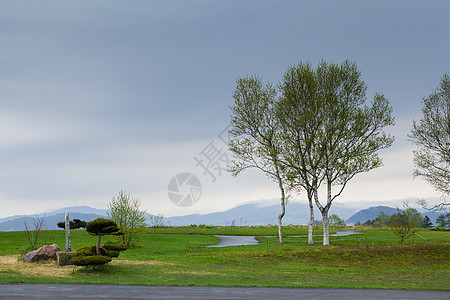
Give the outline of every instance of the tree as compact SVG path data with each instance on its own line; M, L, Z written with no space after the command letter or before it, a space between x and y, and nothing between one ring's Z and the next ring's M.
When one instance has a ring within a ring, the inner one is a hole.
M32 226L28 225L26 221L24 221L24 224L25 230L29 244L29 248L32 249L37 249L37 243L40 233L44 227L45 215L47 214L43 213L42 215L35 215L35 217L33 217L33 224Z
M397 213L391 216L388 223L388 226L393 232L396 235L401 238L401 243L410 236L414 234L421 225L422 223L422 218L419 212L415 209L409 207L407 203L404 203L404 209L397 208Z
M345 221L338 216L339 215L333 214L329 216L329 225L332 226L345 226Z
M283 164L285 165L287 177L291 185L297 189L304 189L306 192L309 206L310 218L308 226L308 244L313 244L313 227L315 226L314 209L313 201L314 197L315 187L318 183L318 172L321 158L320 153L315 149L319 140L319 129L323 120L317 118L319 111L319 107L316 103L317 86L315 78L315 71L309 63L299 63L299 65L288 68L283 77L283 81L280 85L281 97L276 108L277 114L276 116L279 120L283 145L282 150Z
M440 214L436 220L436 225L440 227L450 227L450 213L445 213L447 214Z
M124 191L120 191L118 197L113 197L111 202L108 205L108 209L109 209L107 213L110 218L115 221L123 234L122 237L122 243L126 244L128 248L131 243L132 239L145 225L147 218L145 215L145 210L143 211L140 210L140 200L132 197Z
M433 224L428 216L425 216L422 221L422 227L425 228L429 228L433 226Z
M75 219L72 221L70 221L70 229L75 229L86 228L86 222L79 219ZM57 225L60 228L65 228L65 222L58 222Z
M298 175L298 183L306 189L309 197L314 197L314 202L322 214L324 235L323 240L323 245L329 245L328 212L334 200L341 195L348 182L358 174L367 172L382 165L382 161L376 152L391 146L394 139L383 131L384 126L394 125L391 108L388 100L381 94L376 94L370 106L365 105L367 88L355 63L345 61L341 65L321 61L315 71L309 63L303 63L287 68L281 88L283 93L281 109L281 122L285 135L282 141L286 144L284 155L289 167L296 170ZM321 185L325 187L326 200L324 205L320 201L319 193Z
M112 220L102 218L98 218L86 224L86 230L89 234L93 235L98 236L98 239L96 247L96 255L101 255L100 249L101 237L105 235L121 234L119 228L116 223Z
M149 223L150 227L159 228L165 227L168 225L164 220L164 215L159 213L156 215L151 215L149 218Z
M413 127L409 136L412 142L416 144L417 148L413 153L414 157L413 160L416 167L414 172L414 176L420 176L433 186L441 195L444 199L442 202L431 207L427 206L426 202L422 201L422 206L432 209L442 209L450 204L445 198L450 195L450 78L449 74L444 74L441 80L439 88L432 94L423 99L422 118L418 121L413 121Z
M380 212L374 220L369 220L364 223L364 225L368 226L379 227L386 227L388 224L390 217L390 215L387 215L384 211Z
M280 160L281 149L282 141L281 143L278 127L278 121L275 115L275 106L277 95L276 89L269 83L263 84L260 78L255 76L240 78L236 80L236 87L233 97L235 102L231 107L232 114L231 119L232 128L230 131L231 139L229 143L229 149L233 154L235 158L231 163L228 169L234 178L248 168L257 168L266 174L269 178L277 183L281 196L281 212L278 217L278 230L280 243L283 243L282 230L282 219L285 213L288 189L285 182L283 172L283 166Z

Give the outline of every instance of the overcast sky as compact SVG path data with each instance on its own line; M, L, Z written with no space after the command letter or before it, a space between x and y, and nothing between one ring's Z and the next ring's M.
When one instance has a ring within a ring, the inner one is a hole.
M104 209L113 196L124 190L141 199L143 208L152 213L161 213L167 216L224 210L245 202L278 198L277 186L256 171L249 171L233 180L229 174L212 170L215 180L194 161L211 145L226 154L226 146L219 136L228 125L235 78L257 73L265 81L278 82L288 66L303 60L316 65L322 58L339 63L348 58L357 63L368 86L368 99L379 91L392 102L397 125L389 130L397 139L390 149L381 152L385 166L355 178L335 203L361 207L376 204L399 204L403 199L436 198L437 194L420 179L412 179L412 144L406 140L413 120L420 118L421 100L437 87L443 73L450 71L450 40L448 36L450 1L315 1L165 1L0 1L0 216L39 213L68 206L83 204ZM168 198L168 185L173 176L183 172L194 174L201 181L202 191L199 201L190 207L178 207ZM293 201L303 201L299 195Z

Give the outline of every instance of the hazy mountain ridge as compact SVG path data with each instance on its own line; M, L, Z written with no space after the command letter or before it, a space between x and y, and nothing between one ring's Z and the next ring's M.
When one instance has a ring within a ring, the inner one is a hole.
M281 210L280 204L266 205L262 205L256 202L241 205L225 211L205 214L194 214L164 218L165 225L178 226L196 224L217 225L221 226L228 225L244 226L247 225L262 225L277 224L278 216ZM90 221L99 217L106 217L106 210L97 209L87 206L74 206L60 209L46 214L44 222L44 229L58 229L57 223L65 220L65 211L69 212L71 221L75 218L85 221ZM374 220L381 211L392 216L397 210L394 208L386 206L375 206L357 211L354 208L346 207L342 205L333 205L329 211L329 215L336 214L340 217L345 220L348 225L353 225L358 222L363 223L369 220ZM286 213L283 219L283 225L293 224L306 225L309 221L309 207L306 203L290 202L286 208ZM20 231L25 230L24 222L32 226L35 215L18 215L0 219L0 231ZM422 216L427 215L433 224L440 212L423 212ZM320 213L316 207L314 211L316 220L322 220ZM147 223L152 226L151 221L148 218ZM146 213L148 217L153 215Z
M30 216L21 216L17 218L0 223L0 231L21 231L25 230L25 221L29 227L29 228L33 228L33 219L35 218L35 214ZM52 230L59 229L56 224L65 220L65 213L58 213L54 214L45 215L43 229L47 229ZM104 217L104 215L93 214L89 214L73 212L69 214L71 220L75 219L79 219L85 221L91 221L95 219L100 217Z

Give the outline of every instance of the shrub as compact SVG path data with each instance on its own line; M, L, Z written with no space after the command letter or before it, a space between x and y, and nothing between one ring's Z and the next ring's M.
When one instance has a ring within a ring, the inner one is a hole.
M128 248L125 244L119 243L109 243L102 245L102 247L107 250L111 250L124 251L128 249Z
M112 220L102 218L98 218L86 224L86 230L89 234L98 236L98 239L96 249L96 254L100 256L100 248L101 236L106 235L120 235L120 230L116 223Z
M103 256L114 257L118 257L120 253L120 251L123 251L127 249L125 245L120 244L116 243L118 244L109 244L101 245L100 250L100 255ZM96 246L94 245L92 246L88 246L82 247L76 250L74 255L75 257L82 256L92 256L96 255Z
M111 257L107 256L99 255L92 255L90 256L76 256L71 259L70 262L71 263L78 266L99 265L103 265L110 262L112 260Z
M82 247L76 250L74 255L75 257L82 256L91 256L95 255L96 251L96 247L94 246L84 246L86 247Z

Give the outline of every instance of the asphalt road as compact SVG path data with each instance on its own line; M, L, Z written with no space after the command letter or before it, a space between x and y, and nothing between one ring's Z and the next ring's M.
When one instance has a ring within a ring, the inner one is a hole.
M120 299L278 299L377 299L424 299L428 300L435 299L450 299L450 291L420 290L391 290L369 289L343 289L321 288L282 288L260 287L237 287L161 286L129 285L87 284L63 284L41 283L15 283L7 284L1 283L0 288L0 299Z

